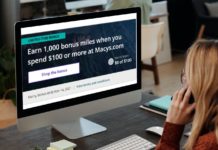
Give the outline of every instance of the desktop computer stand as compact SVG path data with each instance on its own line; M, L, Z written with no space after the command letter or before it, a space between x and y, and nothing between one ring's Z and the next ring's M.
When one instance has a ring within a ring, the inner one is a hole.
M70 139L76 139L87 136L101 132L105 131L106 129L106 128L102 126L88 120L83 118L79 118L69 123L56 124L52 125L53 128L57 130L65 136Z

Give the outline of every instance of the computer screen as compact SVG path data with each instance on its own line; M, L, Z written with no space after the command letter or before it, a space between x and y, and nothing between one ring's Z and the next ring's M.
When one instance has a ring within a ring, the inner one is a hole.
M140 33L139 28L140 24L139 9L131 9L103 12L53 18L28 21L20 22L16 24L16 69L18 118L26 118L26 117L44 113L50 111L55 111L66 107L77 106L87 103L91 106L90 103L97 100L115 95L119 95L123 93L127 93L141 88L140 63ZM79 110L75 109L80 114L84 114L84 108ZM98 111L93 108L88 108L93 112ZM128 103L125 99L122 103ZM130 100L132 103L136 100ZM135 99L138 99L136 95Z
M65 0L65 3L66 9L70 10L82 8L95 6L99 6L101 5L103 6L107 4L107 0Z

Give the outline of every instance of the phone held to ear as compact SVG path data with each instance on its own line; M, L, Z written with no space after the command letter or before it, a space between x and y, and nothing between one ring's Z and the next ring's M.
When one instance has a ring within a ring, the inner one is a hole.
M195 101L193 94L191 93L189 100L189 104L193 104ZM192 113L194 116L195 111L194 109ZM171 98L172 101L173 97L173 95Z
M192 92L189 100L189 104L191 104L195 102L193 94L192 95Z
M189 104L191 104L195 102L193 94L191 93L189 101ZM173 97L173 95L171 98L172 101Z

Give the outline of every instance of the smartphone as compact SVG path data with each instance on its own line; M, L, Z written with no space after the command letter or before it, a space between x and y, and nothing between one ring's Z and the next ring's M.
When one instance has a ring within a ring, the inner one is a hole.
M189 104L193 104L195 102L193 94L191 93L189 101ZM194 115L195 114L195 110L193 110L191 114ZM173 95L171 98L172 101L173 97Z
M189 104L193 104L195 101L193 94L191 93L190 99L189 100ZM194 115L195 114L195 110L193 110L191 114Z
M193 94L192 95L192 92L189 100L189 104L191 104L195 102Z
M189 101L189 104L191 104L195 102L193 94L191 93ZM173 95L171 98L172 101L173 97Z

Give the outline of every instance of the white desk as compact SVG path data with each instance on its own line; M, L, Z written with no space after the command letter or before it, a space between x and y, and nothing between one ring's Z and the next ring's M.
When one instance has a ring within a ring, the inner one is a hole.
M26 3L34 2L45 1L43 0L20 0L20 2L21 4Z

